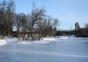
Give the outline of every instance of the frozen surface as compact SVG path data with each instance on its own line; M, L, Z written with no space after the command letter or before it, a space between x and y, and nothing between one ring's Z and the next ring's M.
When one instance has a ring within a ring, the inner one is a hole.
M14 39L12 41L8 41L7 44L6 44L2 46L0 46L0 62L88 62L88 38L77 38L73 37L75 38L71 37L62 37L58 38L51 38L55 40L48 40L48 38L38 41L25 41ZM10 38L9 40L11 40Z

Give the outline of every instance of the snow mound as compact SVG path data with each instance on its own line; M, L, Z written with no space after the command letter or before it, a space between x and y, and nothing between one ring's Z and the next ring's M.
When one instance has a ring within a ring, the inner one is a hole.
M6 40L0 40L0 46L7 44Z
M38 44L48 44L52 42L50 42L44 41L40 40L42 41L34 41Z
M42 41L55 41L55 38L43 38Z
M66 36L60 36L59 40L60 39L68 39L70 37Z
M15 42L19 40L16 38L6 38L7 42Z
M31 43L28 41L19 41L18 44L30 45L29 44Z
M39 44L48 44L53 42L57 40L54 38L42 38L42 40L36 41L35 42Z

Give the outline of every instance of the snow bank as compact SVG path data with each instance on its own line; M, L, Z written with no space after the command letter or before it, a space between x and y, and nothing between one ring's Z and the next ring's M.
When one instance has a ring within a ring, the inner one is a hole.
M60 39L68 39L70 37L66 36L60 36Z
M19 44L29 45L30 44L48 44L53 42L57 40L55 38L45 37L47 38L42 38L42 39L38 41L39 40L30 41L32 40L20 40L16 38L5 38L2 40L0 40L0 45L3 45L9 43L14 43L15 42Z
M6 41L9 42L15 42L19 40L16 38L6 38Z
M46 41L55 41L55 38L44 38L41 40Z
M39 41L35 41L35 43L40 44L49 44L51 42L41 41L43 40Z
M28 45L32 43L32 41L28 40L20 40L19 39L18 44L21 44Z
M31 43L23 41L22 42L18 42L18 44L20 44L29 45Z
M55 38L42 38L42 40L36 41L35 42L39 44L48 44L53 42L56 41Z
M1 40L0 38L0 46L7 44L6 40Z

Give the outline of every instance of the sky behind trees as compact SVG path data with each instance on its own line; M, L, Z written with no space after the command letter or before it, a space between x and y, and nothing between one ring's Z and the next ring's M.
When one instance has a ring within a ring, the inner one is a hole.
M17 14L18 13L22 12L26 13L26 14L31 12L33 10L31 10L33 6L32 5L33 1L35 3L36 7L41 7L39 8L44 7L46 10L46 14L51 15L53 17L57 17L59 19L60 23L61 24L57 27L60 29L69 29L73 28L74 30L74 26L75 22L79 22L80 26L83 27L84 27L84 24L87 23L88 23L88 0L13 0L15 1L16 9ZM1 3L2 0L0 0Z

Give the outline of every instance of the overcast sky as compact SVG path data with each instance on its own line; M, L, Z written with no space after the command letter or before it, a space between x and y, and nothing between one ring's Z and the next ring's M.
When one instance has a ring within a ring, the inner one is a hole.
M73 28L74 30L74 26L75 22L79 22L80 26L83 27L84 27L84 24L87 23L88 23L88 0L13 0L15 1L16 9L17 14L18 13L22 12L26 13L26 14L31 12L32 8L32 2L35 2L36 6L36 7L40 7L38 8L43 7L46 9L46 14L50 15L55 18L58 18L60 23L61 24L57 27L60 29L68 29Z

